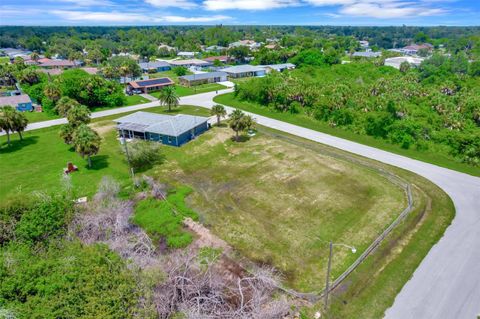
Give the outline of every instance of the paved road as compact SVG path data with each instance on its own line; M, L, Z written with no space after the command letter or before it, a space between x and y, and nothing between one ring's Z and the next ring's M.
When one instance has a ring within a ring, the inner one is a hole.
M251 114L259 124L315 141L370 158L414 172L432 181L444 190L454 202L457 214L452 224L447 230L443 237L431 250L397 297L394 304L386 313L387 319L464 319L475 318L480 312L480 178L475 177L391 153L294 125L257 115ZM181 104L196 105L210 107L214 104L212 99L216 94L211 92L181 98ZM155 102L93 113L93 118L149 108L159 104ZM28 130L66 123L64 119L29 124ZM221 90L219 94L231 91Z

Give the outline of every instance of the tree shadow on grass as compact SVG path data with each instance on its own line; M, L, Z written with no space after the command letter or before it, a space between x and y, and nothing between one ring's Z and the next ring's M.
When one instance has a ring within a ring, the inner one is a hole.
M251 137L247 135L240 135L237 140L235 136L234 136L230 139L234 142L243 143L249 141Z
M11 143L9 147L6 141L4 143L0 144L0 154L5 154L14 152L19 150L25 147L38 143L38 136L27 136L29 137L24 137L23 140L17 139L11 139Z
M109 165L109 161L108 163L109 156L107 155L99 155L97 156L92 156L91 159L91 163L92 165L89 169L88 164L88 162L85 158L85 163L84 168L88 170L92 170L94 171L104 169L108 167Z

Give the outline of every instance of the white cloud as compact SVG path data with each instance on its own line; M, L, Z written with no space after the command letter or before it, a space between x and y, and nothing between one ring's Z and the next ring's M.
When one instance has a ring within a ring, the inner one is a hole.
M415 1L401 0L303 0L306 2L315 6L340 6L339 13L343 15L363 17L368 17L381 19L402 18L408 17L440 15L449 12L442 8L436 8L428 6L440 0Z
M438 8L430 8L422 5L418 5L411 2L395 1L374 1L370 2L357 2L353 4L344 6L340 9L340 13L345 15L356 16L369 17L381 19L399 18L408 17L425 16L440 15L448 12L444 9Z
M285 7L301 5L298 0L205 0L203 3L205 9L213 11L226 10L266 10Z
M163 7L161 8L167 7L171 7L185 9L191 9L199 6L195 2L188 0L145 0L145 2L153 6L158 7Z
M106 22L122 24L137 23L139 22L144 23L160 23L164 22L169 23L204 23L220 21L231 19L231 17L223 15L189 17L181 16L175 16L171 15L167 16L147 13L139 13L109 12L79 11L59 10L53 10L52 13L68 21L75 21Z
M178 23L200 23L221 21L231 19L231 17L222 15L216 15L212 16L206 16L194 17L172 16L167 16L163 17L163 21L167 22Z
M95 7L104 6L112 6L116 5L112 2L108 0L49 0L49 2L56 3L65 3L73 5L77 7L86 7L97 6Z

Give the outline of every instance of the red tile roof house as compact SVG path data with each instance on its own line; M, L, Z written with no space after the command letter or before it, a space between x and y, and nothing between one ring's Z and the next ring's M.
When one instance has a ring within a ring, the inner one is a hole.
M49 69L59 69L73 68L77 66L74 61L66 60L57 60L45 59L41 59L44 61L40 62L39 67Z
M172 85L174 85L174 81L167 77L163 78L160 78L144 80L134 81L129 82L126 90L130 92L135 90L139 90L143 93L147 93L160 90L164 87Z

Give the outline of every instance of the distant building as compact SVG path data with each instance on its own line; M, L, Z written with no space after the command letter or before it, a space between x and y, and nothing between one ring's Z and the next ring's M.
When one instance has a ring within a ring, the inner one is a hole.
M227 50L227 48L222 46L214 45L212 46L207 47L206 46L205 51L210 52L218 52L216 53L221 52Z
M225 56L214 56L205 58L202 60L209 62L209 63L213 63L217 60L222 63L227 63L231 61L230 57L223 55Z
M139 63L140 67L144 73L145 72L149 73L162 72L167 71L171 69L171 65L168 63L164 61L151 61L153 62L149 62Z
M164 87L172 85L174 85L174 81L167 77L163 77L165 78L160 78L144 80L134 81L129 82L127 87L127 91L132 92L139 91L142 93L147 93L160 90Z
M267 73L265 68L260 66L244 65L240 65L236 66L233 66L220 70L227 73L228 77L233 78L252 77L263 76Z
M366 51L364 52L354 52L352 55L352 57L369 58L376 58L381 56L383 54L380 52Z
M251 49L252 50L256 50L260 48L262 44L252 40L239 40L241 41L234 42L229 45L229 48L244 46L245 46Z
M204 117L180 114L173 116L164 115L146 112L138 112L122 117L116 120L119 135L126 138L137 138L147 140L160 142L167 145L180 146L195 138L197 136L208 130L208 122L209 118Z
M8 105L13 107L19 111L33 111L34 109L32 102L29 96L25 94L20 94L22 95L17 95L0 97L0 107L6 106Z
M424 60L423 58L407 57L392 57L394 58L389 58L385 59L385 61L384 65L393 67L397 69L400 69L401 64L404 62L410 63L409 64L414 67L418 67Z
M267 73L273 70L277 71L278 72L282 72L286 70L288 70L295 69L295 65L291 63L285 63L281 64L277 64L269 65L260 66L264 68L265 68Z
M86 72L91 75L95 75L98 74L99 70L98 68L94 67L83 67L79 69L86 71L84 72Z
M433 45L432 45L428 43L420 44L421 45L415 44L407 46L397 49L391 49L388 51L396 52L407 55L417 55L419 51L423 49L428 51L429 52L433 50Z
M359 41L358 41L360 46L362 49L366 49L369 48L369 41L363 40Z
M78 65L74 62L76 61L65 60L61 60L49 59L45 58L40 60L38 66L42 68L49 69L64 69L73 68L77 66Z
M159 50L166 50L170 52L175 52L176 50L177 49L166 44L160 44L158 47Z
M192 59L199 53L197 52L192 52L184 51L180 51L182 52L178 52L177 55L178 56L185 59Z
M181 66L189 68L190 67L207 67L213 65L212 63L207 61L196 59L188 59L186 60L175 60L169 61L170 65L173 66Z
M219 71L220 72L211 72L189 75L179 77L179 82L183 85L188 86L192 86L210 83L214 83L227 81L227 73Z

